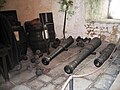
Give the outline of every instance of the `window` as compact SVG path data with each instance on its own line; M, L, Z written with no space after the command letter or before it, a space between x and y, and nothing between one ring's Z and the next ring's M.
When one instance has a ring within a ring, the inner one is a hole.
M109 9L109 14L108 18L113 19L120 19L120 0L110 0Z
M87 20L91 20L94 21L92 20L98 21L104 19L120 19L120 0L86 0L85 4L86 10L86 18Z

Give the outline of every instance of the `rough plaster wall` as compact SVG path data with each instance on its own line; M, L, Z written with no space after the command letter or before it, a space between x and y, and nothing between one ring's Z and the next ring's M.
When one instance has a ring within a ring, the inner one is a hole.
M13 9L17 10L17 14L18 14L19 21L23 22L22 23L22 25L25 21L34 19L35 18L39 17L39 13L42 12L51 12L52 10L53 14L55 27L56 35L58 38L62 38L63 36L62 32L63 28L64 17L64 13L63 12L59 12L60 8L59 6L60 6L57 2L59 1L57 0L7 0L7 4L6 2L4 9L3 7L3 10L9 10ZM75 8L75 13L72 17L67 20L66 25L66 37L70 36L71 35L75 38L81 34L82 32L82 36L84 36L83 33L85 30L85 26L84 28L85 21L83 15L84 17L84 4L83 4L84 2L81 3L81 0L74 0L74 7L78 8L76 10Z
M38 17L40 12L53 12L53 16L55 29L56 35L58 38L62 38L63 36L62 29L63 31L64 14L63 12L59 12L60 8L60 6L57 2L59 1L57 0L7 0L7 2L4 7L3 10L8 10L13 9L17 10L18 18L22 23L22 25L25 21L34 19ZM66 26L66 38L71 35L72 36L75 38L78 36L84 37L83 38L87 36L92 38L98 36L96 37L100 37L100 31L102 30L104 32L101 35L102 36L102 40L109 41L109 42L118 40L119 36L120 38L120 33L119 33L120 28L119 24L117 25L118 29L114 31L118 31L116 32L111 31L114 30L111 28L115 25L114 24L98 23L93 23L95 24L91 27L93 28L85 27L89 24L92 24L90 23L86 23L85 20L85 6L84 1L86 0L74 0L74 14L71 18L67 19ZM106 29L101 29L102 28L106 27L105 28L107 27L109 32L106 32ZM94 31L89 31L89 29L93 30ZM96 29L94 28L99 27Z
M63 36L62 32L64 19L64 13L63 12L59 12L60 7L59 9L60 6L57 2L57 0L53 0L52 3L52 10L54 19L54 23L56 35L58 38L62 38Z
M75 0L75 5L74 6L75 10L73 11L75 11L74 20L75 20L74 27L75 32L74 36L77 36L75 37L79 36L83 37L83 38L87 36L84 34L86 31L85 27L84 26L86 22L85 21L85 5L84 7L85 3L84 5L84 0Z
M85 13L84 0L74 0L74 9L75 7L74 12L75 12L73 16L71 17L67 16L68 20L67 18L66 25L66 37L70 36L70 35L74 37L75 39L76 37L81 35L82 37L86 37L85 36L84 32L86 32L86 30L84 26L85 24ZM53 0L52 6L52 10L54 13L55 29L56 27L57 36L61 38L63 37L62 31L63 29L64 18L64 14L63 12L59 12L60 8L58 3L54 1Z
M46 12L51 11L51 2L52 4L51 0L7 0L7 2L4 6L3 10L14 10L12 9L17 10L17 13L19 21L23 22L22 23L22 25L25 21L34 19L39 17L39 13L42 12Z

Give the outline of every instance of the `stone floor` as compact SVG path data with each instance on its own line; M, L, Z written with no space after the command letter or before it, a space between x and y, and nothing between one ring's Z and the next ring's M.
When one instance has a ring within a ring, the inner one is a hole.
M10 71L9 76L10 76L10 80L9 82L5 82L3 78L0 75L0 90L61 90L62 87L70 75L66 74L64 71L64 66L68 64L68 63L72 61L78 56L81 49L80 47L76 47L74 44L69 47L68 51L65 51L60 54L51 61L49 65L45 66L41 63L41 59L43 58L39 58L40 63L37 65L33 63L30 62L30 60L33 56L32 52L28 47L28 54L27 52L28 60L24 61L24 59L21 63L22 65L22 69L18 71L14 70ZM73 78L73 89L76 90L114 90L116 89L110 89L110 88L116 79L120 71L120 48L118 48L118 49L113 55L113 59L109 59L103 67L101 68L96 72L90 75L79 78ZM96 55L92 55L92 54L89 56L80 64L78 66L74 71L73 74L77 74L81 75L89 73L94 71L99 68L94 66L93 62L95 58L99 55L99 51L103 49L108 43L106 42L104 42L100 47L96 49ZM36 67L41 67L44 71L42 75L38 77L37 77L35 73L36 71ZM67 87L65 90L70 90L68 86Z

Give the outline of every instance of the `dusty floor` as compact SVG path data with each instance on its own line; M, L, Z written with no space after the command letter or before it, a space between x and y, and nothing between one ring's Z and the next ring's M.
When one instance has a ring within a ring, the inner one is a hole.
M65 51L63 52L52 60L48 66L45 66L41 63L41 59L43 58L39 58L40 63L37 65L30 62L30 60L33 56L31 51L28 47L28 54L27 52L28 60L26 61L22 60L22 68L20 71L16 71L12 70L9 74L10 78L10 82L4 82L4 80L0 75L0 90L40 90L61 90L61 89L63 85L66 81L70 75L66 74L64 71L64 66L68 64L68 63L72 61L78 56L81 49L80 47L76 47L74 44L69 47L68 51ZM118 75L120 71L120 46L116 52L115 54L114 52L113 59L108 60L104 66L96 72L90 75L79 78L73 78L73 82L74 90L114 90L116 89L110 89L112 85L112 87L117 87L113 85L113 83ZM85 59L74 71L73 74L80 74L80 75L89 73L97 69L99 69L98 68L94 66L93 62L95 58L99 55L99 51L103 49L103 48L109 43L105 42L97 49L96 50L97 55L92 55L92 54ZM35 73L36 71L36 67L42 67L40 68L44 69L44 73L41 76L37 77ZM66 89L66 90L70 90L68 85Z

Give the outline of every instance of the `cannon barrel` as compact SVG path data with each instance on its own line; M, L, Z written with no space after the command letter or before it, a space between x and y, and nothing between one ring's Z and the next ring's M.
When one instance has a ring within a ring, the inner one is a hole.
M74 42L74 38L73 40L72 36L69 36L65 41L61 42L61 44L52 52L47 56L42 59L42 63L45 65L48 65L51 60L63 51L67 49L65 48L67 48Z
M87 57L98 47L101 45L101 40L98 38L96 37L92 39L89 44L85 46L83 50L80 51L82 52L80 52L78 57L73 61L69 63L69 64L64 67L64 71L68 74L71 74L76 67Z
M96 67L100 67L109 57L113 51L116 45L111 43L109 44L108 44L106 48L102 51L101 50L101 55L97 58L94 60L94 64Z

